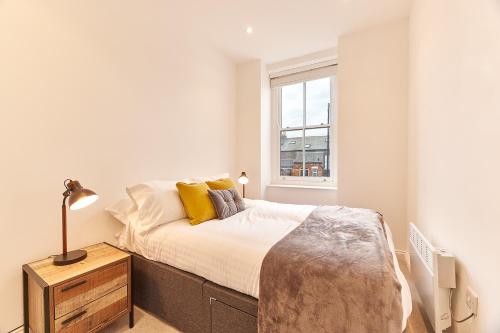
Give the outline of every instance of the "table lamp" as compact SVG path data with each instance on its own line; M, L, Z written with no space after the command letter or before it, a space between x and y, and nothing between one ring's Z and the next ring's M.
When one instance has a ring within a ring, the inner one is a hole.
M70 210L77 210L93 203L98 199L98 195L94 192L88 189L83 188L77 180L65 179L64 184L66 190L63 194L62 211L62 232L63 250L62 254L55 256L53 261L54 265L60 266L67 265L81 261L87 257L87 252L83 250L67 251L67 233L66 202L67 198Z
M246 185L249 181L249 180L246 175L246 172L242 172L239 178L238 179L238 183L242 184L243 190L243 198L245 198L245 183Z

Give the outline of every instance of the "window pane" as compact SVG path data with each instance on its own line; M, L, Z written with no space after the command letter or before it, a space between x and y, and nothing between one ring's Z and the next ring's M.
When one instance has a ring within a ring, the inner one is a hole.
M307 126L315 125L328 124L329 122L330 89L330 78L324 78L320 79L306 82L306 122Z
M302 171L303 165L303 130L294 130L292 131L281 131L280 148L280 176L300 176Z
M299 83L291 85L281 87L281 118L282 128L293 127L299 127L303 126L303 83Z
M309 129L305 130L305 160L306 176L315 177L330 177L330 142L329 144L330 137L329 128L317 128L315 129Z

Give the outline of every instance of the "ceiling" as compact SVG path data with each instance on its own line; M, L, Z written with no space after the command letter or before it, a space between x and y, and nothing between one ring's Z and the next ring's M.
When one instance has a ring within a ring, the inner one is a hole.
M64 29L73 29L94 42L103 38L103 47L110 43L117 44L123 43L128 39L135 42L144 40L143 44L152 43L174 49L181 43L210 44L225 53L235 62L242 62L254 59L260 59L267 64L305 55L337 46L338 36L395 19L408 17L412 0L150 0L146 1L128 0L106 0L65 1L61 0L41 3L35 2L27 2L32 10L42 10L53 16L54 21L64 25ZM248 25L254 29L252 35L246 32Z
M176 6L182 6L190 20L190 24L195 25L197 31L238 62L254 59L262 59L266 64L337 46L338 37L346 33L358 30L390 20L408 16L412 0L253 0L187 0L176 2ZM246 26L252 26L253 34L246 34Z

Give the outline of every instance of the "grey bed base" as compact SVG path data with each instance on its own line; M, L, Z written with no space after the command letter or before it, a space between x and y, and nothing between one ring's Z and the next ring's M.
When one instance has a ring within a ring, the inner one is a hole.
M216 284L201 277L162 263L149 260L135 253L131 253L132 257L132 281L133 301L135 305L157 316L182 332L191 333L257 333L257 319L258 299Z

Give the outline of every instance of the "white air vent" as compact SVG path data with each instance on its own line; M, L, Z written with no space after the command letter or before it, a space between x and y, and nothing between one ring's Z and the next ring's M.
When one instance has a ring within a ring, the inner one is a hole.
M435 250L433 246L430 243L421 233L416 227L413 223L410 223L409 234L410 241L413 246L413 248L431 274L434 274L433 258L433 254Z

